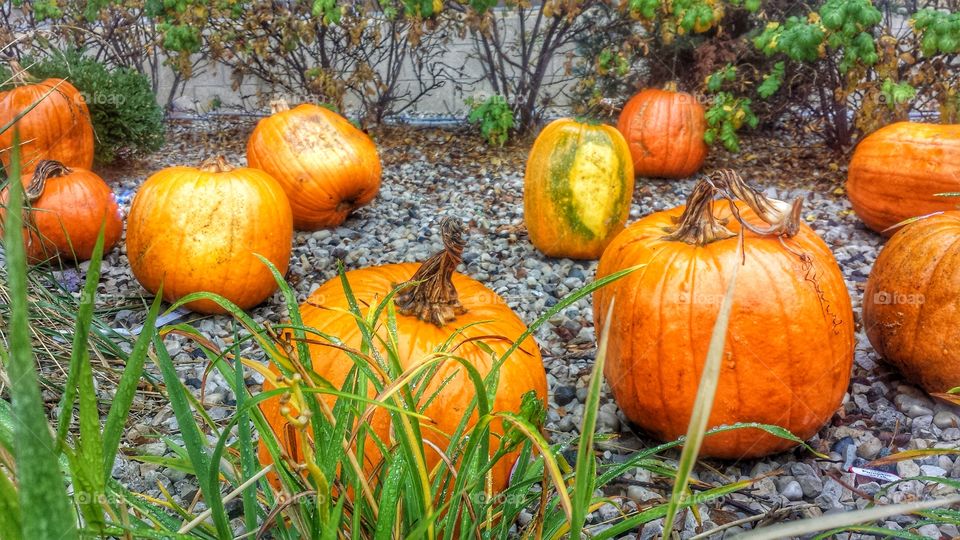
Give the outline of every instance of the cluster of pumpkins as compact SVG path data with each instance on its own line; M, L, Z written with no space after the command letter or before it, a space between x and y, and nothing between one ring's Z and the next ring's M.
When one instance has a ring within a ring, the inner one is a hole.
M712 330L733 267L741 264L728 334L725 360L710 425L757 422L782 426L806 440L833 416L847 389L854 350L855 322L843 277L829 248L799 217L800 206L771 200L736 180L731 198L741 199L727 208L710 208L697 199L697 187L686 206L649 215L625 228L633 191L634 175L673 178L688 177L700 168L706 155L704 110L693 96L680 92L647 89L630 99L621 114L617 128L562 119L547 126L536 140L527 163L524 216L532 243L548 256L599 259L597 278L641 264L644 268L595 292L595 328L604 328L608 306L615 300L605 375L625 416L661 439L671 440L685 434ZM898 122L869 135L857 146L850 164L846 189L855 212L869 228L891 238L872 269L863 299L862 323L875 350L930 393L948 392L960 382L960 126ZM706 438L702 454L725 458L754 457L786 450L793 443L753 430L735 430ZM742 255L738 234L746 227Z
M629 101L616 128L562 118L542 129L529 155L524 190L525 221L532 243L548 256L599 260L598 278L635 266L643 267L594 293L595 328L611 328L605 374L625 415L660 439L674 439L685 432L718 308L734 267L740 265L721 379L710 424L757 422L781 425L802 438L810 437L834 414L847 388L853 356L855 323L844 279L828 247L799 217L799 207L765 197L731 174L699 182L686 206L649 215L626 228L635 176L681 178L697 173L706 157L704 110L692 95L671 91L645 90ZM216 292L246 310L275 292L275 279L255 252L285 273L290 257L293 231L337 226L354 209L373 200L380 186L381 166L373 140L336 113L314 105L287 106L279 101L253 132L247 145L248 168L234 168L218 156L196 167L173 167L155 173L138 189L128 217L126 244L130 266L143 287L172 301L197 291ZM864 323L876 349L930 391L943 391L960 382L960 214L938 193L960 191L960 127L901 123L881 130L862 142L851 163L848 190L856 211L870 227L884 230L904 219L942 210L941 214L907 225L892 238L875 265L864 301ZM0 96L0 125L38 100L39 104L19 121L31 228L23 233L35 262L52 256L86 259L104 222L108 248L120 241L122 222L107 185L90 171L93 136L83 98L64 80L29 81ZM346 274L360 305L374 305L398 283L413 282L397 299L399 348L405 367L425 357L461 330L457 355L474 363L482 375L527 330L523 322L493 291L455 270L465 246L461 224L447 219L440 226L445 249L421 265L409 263L357 269ZM546 400L546 377L537 344L529 337L502 364L494 410L518 410L523 395L531 391ZM362 340L339 278L321 285L302 306L303 323L358 349ZM454 362L447 362L428 384L447 383L424 411L437 425L423 436L442 449L472 399L472 385ZM758 456L788 449L792 443L755 430L738 430L708 437L702 453L725 458ZM304 430L291 429L304 405L273 399L261 407L294 461L303 459ZM311 344L312 369L336 386L343 383L353 362L339 349ZM506 487L513 458L507 455L493 471L495 490ZM382 440L389 440L390 417L381 410L369 420ZM382 460L374 444L363 457L371 471ZM202 313L221 310L213 302L197 301L187 306ZM10 131L0 136L0 148L12 145ZM264 386L293 384L280 376ZM429 464L437 464L439 455L427 448ZM273 459L262 445L261 460ZM898 302L908 296L923 302Z

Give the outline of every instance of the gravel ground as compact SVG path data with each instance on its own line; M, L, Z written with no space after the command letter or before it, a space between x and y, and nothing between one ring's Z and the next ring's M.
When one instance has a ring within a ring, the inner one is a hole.
M546 259L529 244L522 220L522 186L527 140L489 151L473 135L433 129L387 128L374 134L381 149L385 172L379 197L336 229L297 234L288 278L301 300L336 273L335 260L342 259L348 269L385 263L424 260L441 245L432 231L439 216L454 215L470 222L469 243L461 270L493 288L528 324L571 291L592 282L597 263ZM814 516L865 507L882 484L844 471L847 467L900 450L958 446L960 417L956 408L933 400L881 363L860 330L852 382L841 409L809 444L832 458L819 461L802 449L760 460L703 463L694 474L701 482L721 483L767 475L748 490L702 507L700 526L689 513L681 535L686 538L753 515L768 521ZM747 180L783 200L806 196L805 220L831 245L847 280L859 324L860 296L882 239L862 226L852 212L842 190L845 159L813 145L748 137L742 154L712 156L705 168L735 166ZM586 298L557 316L537 334L547 371L551 396L546 429L556 442L576 436L595 350L591 307ZM152 156L100 171L126 208L133 191L150 173L172 164L194 164L218 151L234 164L245 164L244 143L252 123L221 119L173 124L167 147ZM126 440L125 454L163 455L166 449L153 436L178 433L170 408L148 392ZM158 480L182 502L190 502L198 492L193 481L175 470L132 460L118 460L114 474L133 489L159 497ZM655 442L634 431L608 394L604 394L599 419L601 431L618 435L601 446L604 460L618 461ZM641 180L637 184L630 220L683 203L693 182ZM628 510L664 499L670 487L662 480L642 470L611 485L607 494L622 497ZM122 248L117 248L105 260L104 290L130 306L129 298L146 294L131 276ZM903 476L927 475L960 478L960 461L944 454L900 463L890 470ZM199 392L205 365L192 345L173 336L166 341L186 384ZM893 503L946 494L952 490L934 483L910 481L875 499L880 503ZM205 398L213 419L229 417L234 398L215 374L206 381ZM913 528L916 518L905 516L886 521L885 528L911 529L930 538L960 536L955 526ZM222 344L232 329L226 317L193 318L196 328ZM252 312L257 319L279 324L287 315L277 295ZM132 308L116 312L116 325L134 327L143 317L144 309ZM623 538L652 538L661 535L662 524L653 523ZM617 520L618 510L609 504L594 514L595 523ZM717 533L716 537L742 530L735 525Z

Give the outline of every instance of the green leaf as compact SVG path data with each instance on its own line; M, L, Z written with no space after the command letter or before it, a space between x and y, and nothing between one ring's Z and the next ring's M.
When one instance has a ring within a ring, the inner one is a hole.
M574 531L583 530L595 489L597 467L594 452L594 441L603 383L603 367L605 362L611 322L613 318L614 301L608 308L605 320L607 321L601 331L595 362L592 372L584 409L584 414L575 468L574 487L571 500L574 506L569 528Z
M162 285L149 310L143 325L143 329L137 339L130 354L127 358L125 367L122 374L108 414L103 433L103 462L104 474L109 477L112 471L119 445L128 415L142 375L145 362L151 342L156 334L155 324L162 304Z
M46 416L37 376L37 368L30 337L28 289L26 257L22 232L23 227L22 212L24 194L21 184L13 182L8 192L8 203L4 227L4 243L10 299L10 320L5 322L9 330L9 351L0 346L0 358L6 366L11 385L8 390L11 396L14 425L14 457L19 488L19 502L22 513L22 537L29 539L77 539L76 514L69 503L55 445ZM20 178L19 137L15 131L13 139L13 154L10 171L11 178Z
M219 482L210 481L212 467L218 467L219 463L211 464L207 448L206 440L193 415L186 389L181 381L160 337L156 333L153 337L154 347L157 354L157 363L162 373L166 388L166 392L178 424L183 441L194 469L207 505L213 510L212 515L218 534L222 538L233 538L221 496Z
M61 407L60 427L62 431L71 424L73 399L65 397L75 388L79 397L79 436L75 443L75 451L69 454L71 471L74 483L74 499L80 508L86 525L96 530L102 530L105 524L102 502L106 500L105 477L101 466L103 459L103 445L98 402L90 359L88 340L100 271L103 250L105 221L101 227L91 258L81 299L74 336L68 380L75 379L75 387L68 383Z

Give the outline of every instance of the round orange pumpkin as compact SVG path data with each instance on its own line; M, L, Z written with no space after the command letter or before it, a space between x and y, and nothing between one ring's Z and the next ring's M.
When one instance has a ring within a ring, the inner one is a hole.
M884 127L866 137L857 145L849 166L846 189L854 211L869 228L889 236L895 232L887 229L907 219L956 208L958 199L936 196L940 193L960 192L960 124L950 125L904 122L899 122Z
M911 223L895 234L884 247L877 259L868 279L863 301L863 323L870 342L880 355L895 366L910 380L932 393L945 392L960 385L960 211L950 211Z
M401 366L406 369L427 357L451 340L456 355L472 363L483 377L491 371L492 355L498 359L526 330L525 325L500 297L479 282L454 271L460 260L463 247L462 226L458 220L446 219L441 225L445 249L421 265L413 263L392 264L355 270L345 273L353 294L361 306L378 304L396 285L409 281L420 282L397 295L397 349ZM429 378L422 393L424 407L420 412L430 418L432 429L423 429L423 437L442 449L448 448L448 436L455 432L475 394L475 388L458 362L446 361ZM501 365L493 410L519 412L523 396L529 392L545 403L547 393L546 378L538 346L531 336ZM300 306L304 325L339 338L346 347L360 350L362 337L355 319L347 313L349 305L339 276L323 284ZM308 335L313 371L340 389L354 363L341 349L317 344L318 338ZM277 397L264 401L261 408L288 454L297 461L304 459L296 431L279 411L281 400ZM511 453L497 462L492 473L494 491L506 488L517 453ZM370 425L381 440L387 441L391 432L391 418L385 410L379 409L371 416ZM375 444L369 440L364 447L363 465L368 474L381 466L381 455ZM491 424L491 452L495 451L505 426L498 419ZM440 457L429 445L424 445L428 468L434 468ZM258 453L263 464L272 461L262 442ZM336 399L325 395L328 406L333 407ZM381 324L381 337L387 340L387 329ZM273 381L266 381L265 390L275 387Z
M634 184L633 168L628 147L621 134L611 126L582 123L569 119L559 119L548 125L537 137L527 161L524 188L524 219L532 243L547 256L580 259L596 259L616 234L622 230L629 214Z
M342 223L353 210L371 202L378 192L381 179L381 165L374 142L364 133L338 114L326 108L311 104L302 104L291 110L283 100L273 103L272 115L260 121L248 141L247 156L249 166L264 170L279 181L290 198L295 228L305 230L334 227Z
M278 183L263 171L247 168L232 168L221 156L205 162L198 167L171 167L155 173L141 186L131 205L126 239L127 253L134 275L147 290L156 294L162 283L164 300L173 302L193 292L210 292L219 294L244 309L251 308L269 297L278 287L270 270L256 255L266 258L282 273L286 273L292 248L292 218L287 197ZM201 300L186 304L189 309L205 313L220 313L224 310L211 300Z
M780 425L803 439L811 437L832 416L842 400L849 381L854 351L854 324L851 304L842 274L828 247L809 227L799 222L799 202L786 212L776 208L786 205L749 189L737 179L749 205L739 200L735 207L750 230L744 230L744 254L737 250L742 223L732 216L729 204L713 205L714 187L706 181L699 184L685 206L649 215L628 227L610 244L599 262L597 278L637 265L646 266L595 292L595 328L605 328L608 306L615 301L615 312L611 319L605 374L615 399L628 418L661 440L674 440L686 433L713 329L734 265L739 265L721 375L709 423L711 427L746 421ZM755 429L739 429L706 437L700 454L720 458L756 457L785 450L795 444ZM768 234L763 226L784 219L782 234Z
M705 113L702 106L692 94L670 90L646 89L637 94L628 101L621 113L617 127L628 143L633 160L635 174L639 176L673 178L683 178L692 175L702 167L708 151L704 138L706 127Z
M20 143L20 161L22 170L30 171L43 159L58 161L68 167L90 169L93 163L94 151L94 133L86 103L78 90L64 79L49 79L35 82L17 62L10 62L14 89L0 93L0 126L5 126L24 111L31 109L16 122ZM9 173L14 130L12 128L0 133L0 160Z
M111 190L103 180L93 172L81 169L71 169L56 161L45 160L40 162L32 173L22 178L29 206L25 221L24 239L28 260L34 264L57 258L76 261L84 261L90 259L102 226L104 230L104 253L110 251L119 241L122 231L122 219ZM8 191L4 190L0 205L5 205ZM0 208L0 219L3 213Z

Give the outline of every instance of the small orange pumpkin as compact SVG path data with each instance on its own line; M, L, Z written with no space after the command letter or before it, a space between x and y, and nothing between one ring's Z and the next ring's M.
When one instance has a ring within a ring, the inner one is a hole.
M708 151L704 138L706 127L705 113L702 106L692 94L670 90L646 89L637 94L627 102L619 118L618 128L628 143L633 160L635 174L639 176L673 178L684 178L692 175L702 167Z
M951 125L905 122L898 122L880 129L866 137L857 145L849 166L846 190L854 211L868 227L887 236L896 232L888 228L907 219L957 207L957 200L936 195L942 193L960 192L960 124Z
M31 171L43 159L55 160L70 168L90 169L93 163L94 151L94 133L86 103L78 90L65 80L51 79L35 82L17 62L10 61L15 88L0 94L0 126L5 126L24 111L30 109L16 124L20 140L20 159L22 170ZM14 130L8 129L0 134L0 161L9 172Z
M621 231L628 217L633 193L634 177L629 149L621 134L613 126L584 124L571 119L558 119L544 128L535 141L527 162L524 186L524 219L532 243L547 256L581 259L596 259L616 234Z
M33 173L22 178L30 204L25 221L24 239L28 260L34 264L58 257L66 260L87 261L91 256L102 225L104 229L104 253L110 251L119 241L122 231L122 219L111 189L101 178L91 171L80 169L71 169L56 161L44 160L37 165ZM2 199L4 205L7 199L7 193L5 189Z
M792 206L767 198L745 185L736 175L724 174L712 181L743 200L737 202L738 220L727 204L714 205L715 184L704 181L697 185L686 206L656 213L635 222L615 238L601 257L597 273L598 278L638 265L647 266L595 292L596 329L610 324L605 374L615 399L628 418L661 440L673 440L686 433L714 325L733 267L740 264L719 385L709 423L710 427L741 422L757 422L782 426L803 439L811 437L837 411L848 385L854 350L854 323L850 299L840 270L827 245L807 226L799 222L799 202ZM742 429L708 436L704 441L701 455L724 458L756 457L786 450L795 444L758 430ZM615 300L615 315L607 322L607 308ZM742 227L745 253L737 250ZM769 223L776 234L764 229Z
M304 104L292 109L282 100L272 104L272 115L260 121L254 130L247 144L247 158L250 166L266 171L280 183L288 195L291 203L295 228L305 230L334 227L342 223L353 210L371 202L379 190L381 178L381 165L374 142L365 134L340 115L326 108L311 104Z
M198 167L173 167L159 171L146 180L135 196L130 210L126 240L127 254L134 275L147 290L155 294L163 284L163 299L173 302L191 293L208 292L219 294L245 310L268 298L277 288L277 283L267 266L254 255L260 255L270 261L282 273L286 273L292 248L292 218L287 197L278 183L263 171L247 168L232 168L221 156L206 161ZM205 313L220 313L224 310L211 300L201 300L186 304L189 309Z
M462 225L457 220L447 219L440 224L445 248L422 265L412 263L392 264L355 270L345 273L353 294L360 305L376 305L398 284L410 281L420 282L397 295L397 348L401 365L405 370L430 355L453 337L456 355L472 362L482 377L490 372L493 356L499 358L526 330L525 325L500 297L479 282L454 271L460 260L464 245ZM420 412L432 419L432 429L423 431L423 437L443 450L448 446L448 435L454 433L476 391L460 364L448 360L440 365L422 393L424 401L436 395ZM502 364L493 410L519 412L523 395L532 391L544 403L547 395L546 376L538 347L531 336ZM348 313L349 305L339 276L320 286L300 307L304 325L339 338L346 347L360 350L362 337L355 319ZM319 344L315 341L309 345L313 370L337 388L342 386L354 363L341 349ZM280 412L281 399L276 397L264 401L261 407L265 417L291 457L299 461L304 459L298 432ZM499 460L493 470L493 491L502 491L507 485L516 452ZM389 414L381 408L371 416L370 425L381 440L388 441L392 427ZM363 461L365 470L371 472L381 465L381 456L375 444L367 441ZM491 423L491 452L497 448L497 438L505 432L501 421ZM437 464L440 456L427 444L425 450L429 469ZM272 460L262 442L258 453L264 465ZM333 408L336 399L326 395L322 398ZM267 380L265 391L275 387L275 381ZM387 339L387 329L381 326L382 337Z
M910 380L932 393L945 392L960 385L960 211L950 211L911 223L892 236L879 255L870 273L863 299L863 322L867 336L878 353L897 368Z

